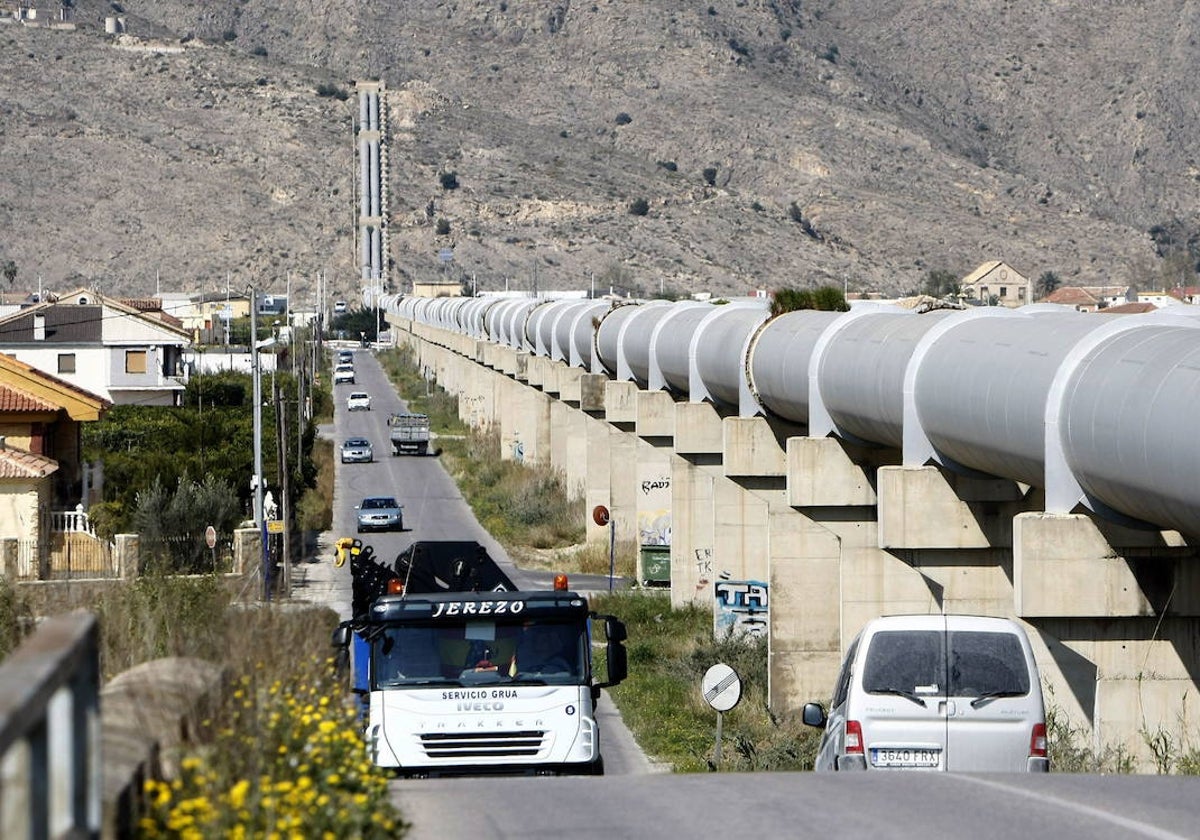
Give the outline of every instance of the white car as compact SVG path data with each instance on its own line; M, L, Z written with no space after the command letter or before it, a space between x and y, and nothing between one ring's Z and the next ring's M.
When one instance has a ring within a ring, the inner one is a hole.
M343 383L354 384L355 380L354 368L352 364L339 364L335 369L333 376L333 380L335 384L339 384Z
M365 392L352 392L347 399L347 408L349 411L362 410L371 410L371 396Z

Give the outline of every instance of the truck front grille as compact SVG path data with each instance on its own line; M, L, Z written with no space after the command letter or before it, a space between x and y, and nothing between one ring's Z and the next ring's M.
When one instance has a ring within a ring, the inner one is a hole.
M528 730L524 731L475 733L438 733L421 735L421 743L427 757L437 759L447 759L485 757L522 757L535 756L541 748L546 734L544 730Z

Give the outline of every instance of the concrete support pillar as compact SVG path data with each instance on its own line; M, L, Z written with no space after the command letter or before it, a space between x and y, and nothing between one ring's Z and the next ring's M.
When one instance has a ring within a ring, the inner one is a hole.
M1177 532L1139 531L1100 521L1091 516L1024 513L1014 518L1013 571L1015 613L1023 618L1152 616L1167 612L1175 615L1200 616L1200 564L1195 547L1188 547ZM1069 587L1061 585L1063 581L1072 581Z
M669 445L660 445L639 437L636 441L636 473L634 477L636 502L637 538L638 546L648 545L671 546L673 535L672 459ZM642 572L639 559L638 580L644 580L646 576Z
M643 392L638 395L638 434L646 434L657 426L672 432L675 455L672 459L673 528L671 562L671 597L674 607L691 603L711 605L716 577L723 569L717 558L716 504L718 482L727 482L722 473L723 432L720 415L707 403L674 403L664 392Z
M609 526L598 526L591 518L591 512L598 504L607 507L615 525L615 534L618 544L632 544L637 538L637 524L638 502L636 492L637 471L634 467L638 453L636 438L615 428L605 421L585 416L585 427L587 431L586 480L587 542L607 545L610 535Z
M498 374L492 374L499 378L494 409L499 423L501 458L516 460L527 464L550 463L551 429L551 398L537 390Z
M769 704L776 713L794 713L807 701L828 702L840 664L843 649L848 643L841 631L841 541L834 533L789 506L771 505L769 516L770 591L771 629L769 640Z
M956 475L935 466L912 467L890 466L878 469L878 513L880 548L947 549L983 548L1012 545L1011 518L1021 511L1036 508L1036 504L1025 498L1025 488L1012 481L1003 479L977 479Z
M501 387L504 378L497 375L494 371L463 358L457 365L453 376L454 384L441 383L449 391L458 395L458 414L460 419L473 429L482 429L491 425L496 419L496 391Z
M701 461L671 455L672 501L671 596L672 605L678 607L693 603L710 605L716 573L714 563L715 538L713 510L714 500L714 485L719 475L720 461L710 456Z
M568 495L573 498L585 496L589 466L588 459L588 424L591 419L580 411L558 400L552 400L549 405L550 421L550 464L563 475Z
M115 564L120 576L124 579L129 580L137 578L140 574L140 534L119 534L114 536L114 544Z

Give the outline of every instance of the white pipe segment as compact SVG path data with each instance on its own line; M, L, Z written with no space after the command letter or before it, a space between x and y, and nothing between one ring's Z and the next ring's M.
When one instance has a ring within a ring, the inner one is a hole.
M758 331L751 346L748 362L748 387L753 397L764 409L781 418L799 424L807 424L809 420L809 363L817 340L827 327L841 317L842 313L805 310L786 313L766 322Z
M712 304L704 303L686 304L675 307L656 323L650 339L649 366L647 381L649 390L672 389L679 393L688 394L690 371L689 349L692 336L705 317L716 307Z
M905 465L933 462L1045 488L1047 511L1065 513L1082 505L1105 517L1200 535L1200 447L1188 443L1200 434L1200 307L1180 305L1149 315L1084 314L1041 304L1012 311L998 307L914 314L888 307L858 308L849 313L795 312L767 321L765 305L651 301L605 309L596 300L541 303L526 297L486 305L459 304L446 329L478 330L489 338L603 372L650 390L668 389L690 400L737 406L743 416L761 410L808 427L809 436L831 435L901 449ZM384 307L418 323L436 322L440 307L388 295Z
M1067 468L1083 492L1086 505L1104 515L1104 507L1139 520L1193 534L1200 533L1200 447L1190 442L1198 435L1196 423L1200 413L1200 319L1190 318L1178 325L1143 323L1110 335L1069 365L1057 428ZM1115 316L1127 320L1139 316Z
M1103 324L1101 318L1081 313L1020 314L1020 310L1002 310L1011 313L1004 317L951 318L949 328L939 333L921 357L914 356L911 363L916 365L913 398L919 424L939 463L955 465L1044 487L1045 409L1047 397L1058 366L1072 345Z
M612 307L609 301L582 300L574 302L573 306L565 308L555 320L553 326L553 339L556 352L554 358L559 359L574 367L590 368L592 357L592 345L596 324L605 312Z
M602 321L597 338L597 343L602 361L607 369L621 381L634 381L642 388L647 386L649 376L651 340L659 320L674 310L671 303L663 301L653 301L634 306L621 306Z
M745 354L750 338L770 315L770 306L767 300L733 302L714 307L697 326L688 345L689 371L688 397L690 402L698 402L708 399L714 403L738 407L741 384L745 381L746 358Z

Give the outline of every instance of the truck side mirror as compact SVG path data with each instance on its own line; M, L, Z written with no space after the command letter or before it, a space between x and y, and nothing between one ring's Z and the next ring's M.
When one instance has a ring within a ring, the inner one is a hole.
M335 647L344 649L349 647L351 636L351 630L348 623L341 623L333 632L331 640L331 644Z
M607 639L606 653L607 667L607 681L595 685L596 689L617 685L628 677L627 652L623 644L627 637L627 630L625 624L613 615L595 616L604 620L605 632Z

